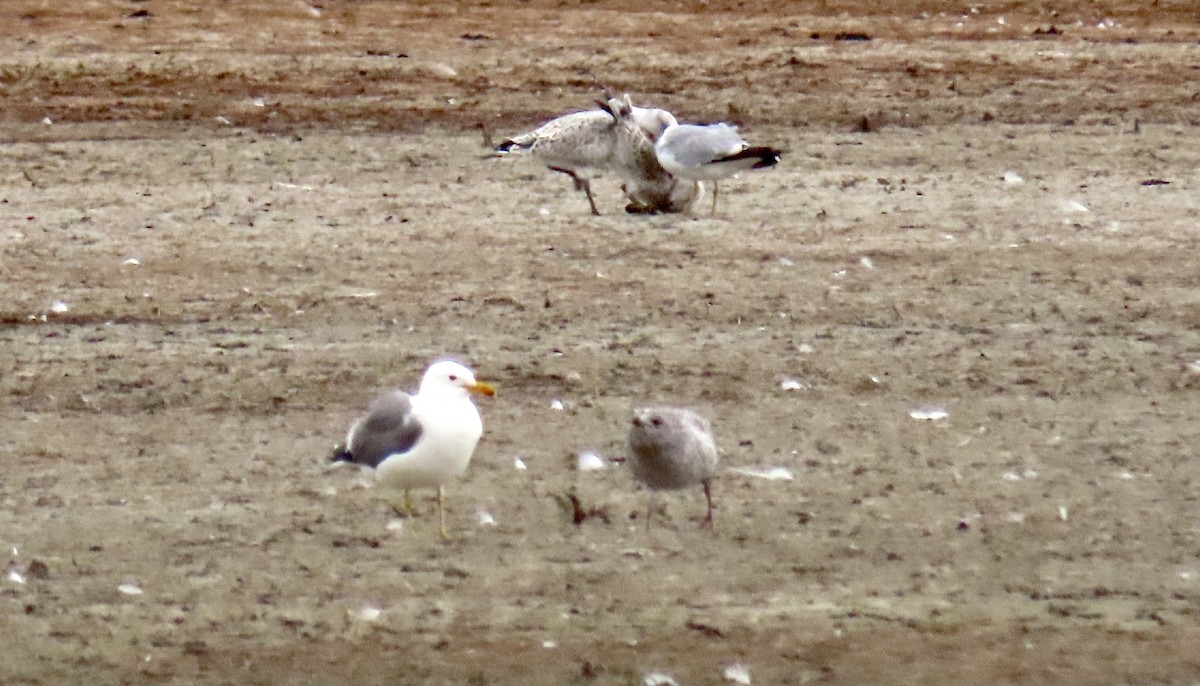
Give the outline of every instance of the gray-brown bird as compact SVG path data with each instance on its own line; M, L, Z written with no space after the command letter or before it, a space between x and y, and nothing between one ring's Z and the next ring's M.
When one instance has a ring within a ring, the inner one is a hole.
M700 526L713 527L713 508L711 482L717 468L718 454L710 423L700 415L688 409L662 406L635 409L629 437L631 455L629 460L635 479L654 490L677 490L702 484L707 502L707 513Z

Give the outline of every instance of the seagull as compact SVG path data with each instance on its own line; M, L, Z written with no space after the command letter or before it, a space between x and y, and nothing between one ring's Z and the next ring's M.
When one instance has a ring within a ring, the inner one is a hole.
M631 455L630 463L635 479L654 490L675 490L697 485L703 486L707 504L707 513L700 526L712 528L714 508L712 502L711 481L716 471L718 455L710 424L705 418L688 409L661 406L635 409L629 436Z
M575 190L586 193L592 215L599 215L590 186L589 176L598 173L607 167L614 146L616 121L608 111L592 110L564 115L544 124L533 131L516 136L500 144L495 151L499 153L523 153L530 154L543 163L552 171L559 172L571 177Z
M701 193L699 184L692 181L684 183L664 169L657 157L654 145L666 130L678 124L676 118L667 110L634 106L628 94L622 98L609 98L604 101L597 101L602 110L609 112L618 123L618 136L609 165L625 182L621 187L631 201L625 210L630 213L650 214L685 211L698 201Z
M339 445L330 457L331 461L345 461L374 468L377 482L381 487L403 490L405 512L412 514L410 488L436 487L442 538L449 539L445 523L444 484L465 472L482 432L482 421L470 395L494 396L495 391L491 385L476 380L471 370L456 361L442 360L432 364L424 374L418 391L414 396L398 390L383 394L372 403L366 416L358 420L350 427L344 445Z
M782 153L779 149L762 146L751 147L738 135L736 127L723 123L706 125L678 124L668 127L656 141L655 148L658 161L671 175L696 181L713 180L713 197L712 214L716 211L719 180L733 176L742 171L770 167L777 164Z
M573 180L575 190L586 193L592 215L600 215L590 185L590 177L609 171L614 172L626 180L634 190L630 195L639 203L635 193L649 197L648 204L671 195L675 188L675 179L663 170L654 152L654 143L677 119L669 112L663 109L634 107L628 95L623 98L608 98L596 101L600 109L571 113L552 120L531 131L502 142L494 151L500 154L529 154L546 165L548 169L565 174Z

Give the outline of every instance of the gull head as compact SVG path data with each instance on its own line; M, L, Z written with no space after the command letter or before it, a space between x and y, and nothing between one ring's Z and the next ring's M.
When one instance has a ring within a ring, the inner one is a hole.
M653 408L641 408L635 409L632 421L633 426L648 429L661 427L664 422L663 417Z
M644 108L633 106L631 110L631 117L634 123L645 133L652 143L657 141L668 128L678 124L677 120L672 113L664 109L652 108Z
M607 97L602 100L596 100L596 104L604 111L609 113L615 120L619 120L630 117L633 107L630 96L627 94L622 97Z
M423 377L420 385L419 394L426 394L456 397L467 397L472 394L492 396L496 393L491 385L484 382L477 381L470 369L457 362L449 360L442 360L435 363L428 368Z

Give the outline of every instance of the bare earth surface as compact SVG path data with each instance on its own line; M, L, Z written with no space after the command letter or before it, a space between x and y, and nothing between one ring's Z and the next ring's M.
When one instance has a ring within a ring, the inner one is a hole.
M986 3L986 10L945 2L519 2L465 3L11 0L0 5L0 536L3 684L639 684L653 671L685 684L722 683L724 669L740 662L758 684L1195 683L1200 677L1200 28L1193 2ZM723 183L718 215L628 217L615 179L597 181L598 219L565 179L520 159L485 159L486 144L591 103L603 85L693 121L735 121L749 140L788 150L780 167ZM400 520L366 475L323 458L377 391L414 386L428 361L446 354L468 361L500 394L481 404L486 430L468 475L448 490L451 543L439 539L432 494L421 493L418 517ZM717 529L700 531L701 489L650 498L620 465L587 474L573 468L579 450L621 459L632 407L653 401L693 406L712 419L726 467L787 467L796 479L776 482L725 472L716 484ZM912 419L912 410L945 409L944 419ZM589 516L573 522L570 494Z

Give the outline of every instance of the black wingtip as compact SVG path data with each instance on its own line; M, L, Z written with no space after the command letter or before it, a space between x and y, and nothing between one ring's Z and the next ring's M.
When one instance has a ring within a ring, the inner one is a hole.
M757 159L752 169L768 168L776 165L780 161L783 150L762 146L750 147L731 157L733 159Z
M513 140L509 139L504 141L497 146L496 145L495 151L501 153L506 153L511 151L516 144Z
M775 166L779 161L782 154L781 150L763 146L749 147L736 153L723 157L718 161L725 162L743 160L754 160L754 164L749 168L754 169L760 169Z
M353 462L354 460L353 456L343 443L336 446L328 457L328 462Z

